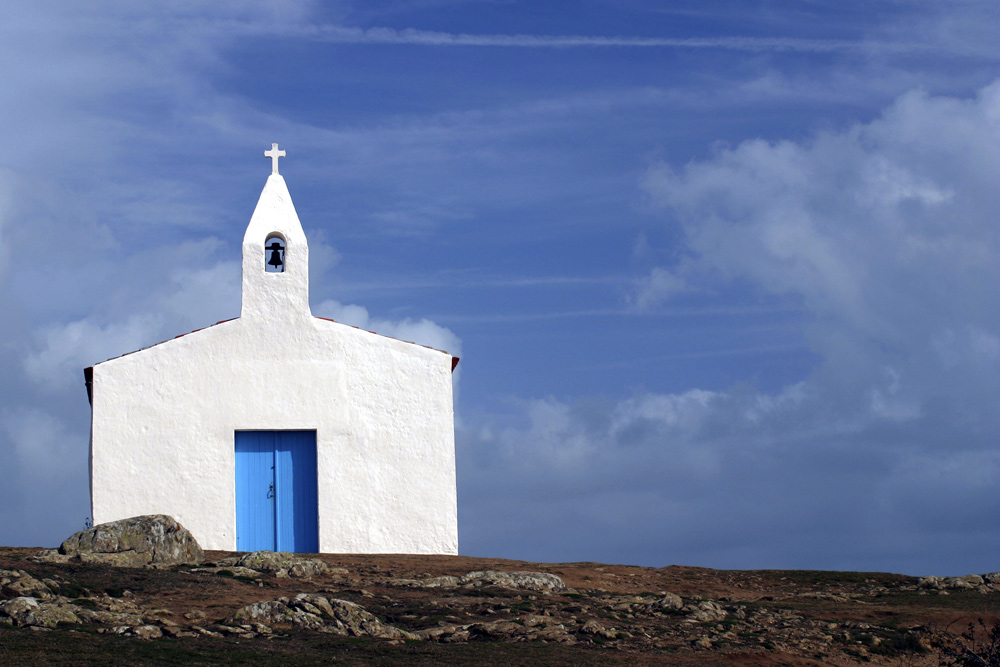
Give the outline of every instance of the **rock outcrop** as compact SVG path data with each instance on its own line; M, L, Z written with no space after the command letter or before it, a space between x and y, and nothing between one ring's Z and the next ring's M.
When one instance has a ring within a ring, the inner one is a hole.
M902 575L760 571L711 571L694 568L646 568L569 563L540 566L553 571L496 571L496 561L471 562L451 557L323 556L268 552L215 554L202 566L147 571L88 566L109 552L80 550L79 544L112 539L96 532L77 541L72 561L38 561L25 550L0 561L0 610L0 632L28 635L30 631L109 635L153 641L166 637L190 647L205 637L247 640L264 653L272 638L338 646L336 638L309 638L309 632L347 638L339 644L377 652L380 660L408 647L379 646L367 639L398 645L418 639L427 654L449 650L436 644L488 642L549 644L621 651L621 656L674 656L687 661L691 653L714 652L721 663L774 664L858 664L932 664L928 653L952 636L922 618L958 618L993 604L1000 593L1000 573L919 579ZM124 549L147 554L150 565L156 566L155 547ZM117 536L117 547L133 545L127 537ZM768 663L763 656L781 656Z
M220 561L216 564L223 567L243 568L261 573L273 574L278 577L302 578L307 579L330 573L330 569L322 560L304 558L296 554L285 552L257 551L248 553L238 557L228 558Z
M339 599L330 599L321 595L303 593L291 598L284 597L273 600L257 602L241 608L226 622L231 626L245 627L248 632L260 632L260 625L269 629L292 626L344 636L363 636L382 639L420 639L418 635L381 622L378 618L356 603Z
M681 610L684 606L682 598L674 593L664 592L660 598L645 607L651 611L663 611L668 612Z
M15 597L32 597L45 600L56 596L52 587L59 588L53 581L52 586L31 576L27 572L20 570L0 570L0 598Z
M172 517L165 515L145 515L98 525L76 533L65 540L59 548L59 554L78 558L84 562L94 562L123 567L164 566L179 564L196 564L204 560L204 552L191 533Z
M525 571L505 572L493 570L482 570L470 572L460 577L452 576L440 576L421 579L395 579L390 582L395 585L417 588L453 588L460 587L471 588L494 587L512 590L524 590L545 593L551 593L569 591L560 576L543 572Z
M920 589L936 591L943 595L948 594L948 591L975 590L982 593L1000 592L1000 573L993 572L981 575L973 574L954 577L946 577L926 576L919 579L918 585Z
M566 586L563 580L558 576L551 573L522 571L506 572L491 570L473 571L459 578L458 585L476 588L484 586L492 586L514 590L528 590L546 593L566 591Z
M16 626L29 627L54 628L61 624L81 624L81 620L75 612L79 610L75 606L63 600L48 602L41 602L33 597L19 597L0 602L0 617L8 617Z

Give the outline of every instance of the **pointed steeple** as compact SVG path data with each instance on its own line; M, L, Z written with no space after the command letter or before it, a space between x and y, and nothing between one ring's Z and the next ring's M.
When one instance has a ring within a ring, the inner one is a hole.
M272 158L272 172L265 184L244 236L242 252L242 318L287 319L291 317L311 317L308 294L308 244L283 177L277 171L277 159L286 153L273 144L271 151L266 151L264 156Z

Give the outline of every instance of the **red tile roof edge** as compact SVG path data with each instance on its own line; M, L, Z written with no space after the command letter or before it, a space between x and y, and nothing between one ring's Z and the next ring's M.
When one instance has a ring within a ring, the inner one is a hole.
M85 369L85 377L89 372L89 377L92 377L93 367L99 364L126 356L149 349L170 341L228 322L233 321L240 318L230 318L218 322L214 325L204 327L185 333L177 335L172 338L161 341L136 350L130 351L94 364ZM382 334L373 331L363 330L358 327L337 322L331 318L326 318L317 316L313 316L314 318L348 326L355 329L408 344L416 345L452 356L452 372L458 365L459 357L452 355L446 351L417 343L396 338ZM88 379L88 392L89 390L89 381Z

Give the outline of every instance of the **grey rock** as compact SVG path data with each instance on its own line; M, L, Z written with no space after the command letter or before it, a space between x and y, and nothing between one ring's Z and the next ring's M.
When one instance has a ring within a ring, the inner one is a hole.
M148 639L161 638L163 634L161 629L155 626L147 626L117 625L98 629L98 633L105 634L113 634L128 637L139 637Z
M96 604L108 611L119 613L131 613L138 614L140 611L139 606L132 600L127 597L117 598L104 594L93 598ZM130 591L125 591L125 596L130 596Z
M984 578L978 575L965 575L965 576L945 578L942 582L943 588L956 589L971 589L984 584Z
M529 631L523 626L513 622L505 620L499 620L473 624L469 629L473 632L492 639L508 639L520 635L526 634Z
M684 606L682 598L676 594L667 592L659 599L646 606L649 611L680 611Z
M578 643L573 635L569 633L564 625L558 624L556 625L548 626L530 635L530 639L571 645Z
M175 627L171 627L167 626L162 629L163 634L169 637L178 638L189 638L198 637L197 633L185 630Z
M45 549L29 559L35 562L64 564L69 562L73 557L59 553L58 549Z
M215 626L216 630L227 636L234 636L244 638L251 638L255 637L257 633L252 629L256 626L267 627L259 624L246 624L236 627L235 626L219 625Z
M438 641L446 641L447 638L458 633L464 633L465 640L470 636L467 630L469 626L463 625L447 624L418 631L416 634L424 639Z
M953 590L974 589L991 582L989 578L996 575L991 574L986 576L974 575L968 575L957 577L941 577L929 576L921 577L918 582L918 588L924 589L941 591L949 589Z
M287 571L289 577L309 579L315 576L325 574L328 569L325 563L317 559L309 559L311 560L302 559L292 564Z
M295 599L315 602L321 609L328 610L322 606L324 602L328 604L334 618L345 626L353 636L367 636L386 639L420 639L417 635L383 623L375 616L359 605L348 601L336 599L329 600L318 595L299 594Z
M516 590L529 590L546 593L566 591L566 586L563 580L558 576L550 573L525 571L509 572L488 570L484 571L473 571L459 578L458 585L474 588L490 586Z
M459 578L454 576L440 576L421 579L395 579L388 581L391 585L415 588L453 588L458 586Z
M321 560L303 558L292 553L286 552L259 551L246 554L233 561L232 566L273 574L278 577L307 578L327 574L329 570L328 566Z
M526 627L544 627L555 623L552 617L537 615L528 615L521 620Z
M260 623L254 623L250 626L252 630L258 634L263 635L272 634L273 631L267 626Z
M796 594L796 597L809 599L826 600L838 602L850 602L853 600L847 596L821 591L808 591Z
M234 614L228 621L230 623L257 622L270 627L275 626L292 625L312 630L318 630L326 624L321 617L308 611L291 607L289 598L279 598L274 600L256 602L245 606Z
M711 601L703 601L694 606L690 605L684 608L688 613L687 622L716 622L724 620L729 615L723 608L716 603Z
M195 572L202 572L214 574L224 573L228 573L235 577L242 577L258 579L262 576L262 572L242 566L233 565L226 567L205 567L195 568L190 571Z
M468 641L471 637L471 633L468 629L464 629L443 637L439 640L443 643L459 643Z
M109 626L135 626L143 624L143 619L140 614L124 612L118 612L102 610L94 610L80 607L76 607L75 614L83 621L90 624Z
M162 630L158 627L153 625L141 625L132 628L131 632L134 636L149 640L157 639L163 636Z
M0 597L30 597L42 599L54 598L55 594L49 585L32 577L26 572L18 570L0 570Z
M61 554L78 558L84 562L93 562L125 567L139 567L151 565L167 566L177 564L196 564L204 560L204 552L191 533L168 515L146 515L98 525L86 530L76 533L63 542L59 549Z
M20 627L31 627L54 628L60 623L80 624L81 620L73 611L78 609L70 604L62 602L45 602L41 603L33 597L20 597L0 602L0 617L7 617L16 625Z
M273 600L257 602L246 606L235 613L227 622L234 625L258 623L270 627L277 625L288 625L345 636L365 636L384 639L421 639L419 635L383 623L375 616L359 605L346 600L330 599L320 595L303 593L291 598L284 597Z
M581 633L601 637L605 639L614 639L618 636L615 630L606 628L596 620L592 619L584 623L580 630Z
M0 616L4 616L12 620L15 624L20 626L27 625L26 619L38 608L38 601L32 597L18 597L11 600L0 602Z

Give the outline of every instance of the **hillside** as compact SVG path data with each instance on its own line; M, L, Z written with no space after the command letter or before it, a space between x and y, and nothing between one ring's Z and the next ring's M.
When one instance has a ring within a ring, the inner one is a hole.
M207 551L203 565L133 570L95 563L35 561L38 549L0 547L0 665L328 665L332 664L495 665L937 665L937 644L981 617L990 625L1000 619L1000 579L923 580L896 574L804 571L726 571L689 567L650 568L590 563L547 564L465 557L323 555L294 561L237 561L238 554Z

